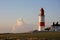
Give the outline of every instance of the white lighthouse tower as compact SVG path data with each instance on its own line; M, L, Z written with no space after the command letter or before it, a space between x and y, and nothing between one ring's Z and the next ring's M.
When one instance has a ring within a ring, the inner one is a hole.
M41 7L39 15L38 18L39 16L38 21L38 31L44 31L45 24L45 20L44 9L42 8Z

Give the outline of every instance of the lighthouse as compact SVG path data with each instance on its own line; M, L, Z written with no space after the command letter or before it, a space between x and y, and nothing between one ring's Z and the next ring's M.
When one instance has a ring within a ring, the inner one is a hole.
M38 31L44 31L45 24L45 20L44 9L42 8L41 7L39 15L38 18L39 16L38 21Z

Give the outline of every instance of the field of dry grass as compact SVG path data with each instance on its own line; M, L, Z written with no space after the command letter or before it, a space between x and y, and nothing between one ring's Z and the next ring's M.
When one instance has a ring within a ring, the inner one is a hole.
M30 33L4 33L0 34L0 39L24 39L28 38L26 39L31 38L42 39L46 39L50 40L54 39L55 40L60 40L60 32L41 32L35 33L37 32L33 33L32 32Z

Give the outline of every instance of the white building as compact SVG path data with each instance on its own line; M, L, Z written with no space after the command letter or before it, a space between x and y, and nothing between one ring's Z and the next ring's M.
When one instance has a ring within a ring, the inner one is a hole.
M60 31L60 23L59 25L57 21L56 25L53 21L52 30L55 31Z

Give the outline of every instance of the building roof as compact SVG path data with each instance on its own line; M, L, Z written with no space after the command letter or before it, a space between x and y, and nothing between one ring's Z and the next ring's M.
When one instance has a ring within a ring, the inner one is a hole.
M52 26L60 26L60 24L58 24L58 21L55 25L54 21Z

